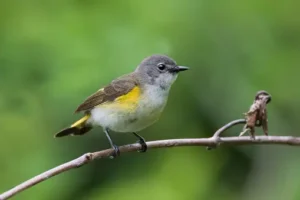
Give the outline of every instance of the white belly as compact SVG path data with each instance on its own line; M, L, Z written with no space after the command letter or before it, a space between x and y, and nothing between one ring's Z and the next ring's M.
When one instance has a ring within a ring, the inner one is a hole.
M129 112L122 109L118 109L111 107L95 107L91 112L91 117L88 121L88 123L92 123L94 125L103 127L118 132L137 132L153 124L157 120L159 119L160 115L164 108L166 104L168 96L168 91L162 89L158 87L148 85L147 92L142 93L137 107Z

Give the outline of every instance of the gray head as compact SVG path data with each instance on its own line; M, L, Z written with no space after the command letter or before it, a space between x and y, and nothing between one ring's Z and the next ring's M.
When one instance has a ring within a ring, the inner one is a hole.
M140 82L146 83L144 84L156 85L162 88L163 89L169 89L173 83L176 79L179 72L184 71L188 69L188 67L180 66L177 65L175 61L167 56L163 55L152 55L152 56L145 58L137 68L135 72L139 74Z

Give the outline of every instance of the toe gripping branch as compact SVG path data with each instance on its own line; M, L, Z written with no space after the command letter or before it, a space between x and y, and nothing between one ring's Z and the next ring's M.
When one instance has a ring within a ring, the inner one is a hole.
M137 134L138 133L133 132L133 134L140 140L136 141L141 145L141 149L137 152L141 152L142 153L147 151L147 147L148 148L144 138Z

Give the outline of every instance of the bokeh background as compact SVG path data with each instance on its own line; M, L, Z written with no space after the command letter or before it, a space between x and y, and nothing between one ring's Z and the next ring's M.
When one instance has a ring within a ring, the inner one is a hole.
M168 104L160 120L156 124L139 133L149 140L176 138L209 137L221 126L231 120L243 117L242 113L247 111L257 90L265 89L272 94L273 100L268 107L270 135L299 135L300 91L298 87L300 83L300 26L299 1L237 0L163 0L140 1L136 0L51 0L0 0L0 7L0 156L0 192L5 191L25 180L46 170L88 152L109 148L108 142L100 127L83 137L68 137L54 140L53 134L82 116L73 114L75 108L89 95L115 78L134 69L143 58L155 53L162 53L171 56L181 65L191 66L191 70L181 74L171 90ZM152 150L145 154L131 153L114 160L103 159L52 178L12 198L23 200L41 199L46 200L58 199L65 200L125 199L194 200L204 199L223 200L295 200L300 199L300 148L284 146L231 146L208 151L203 147L187 147L168 149ZM111 134L118 145L137 141L131 134ZM229 130L226 135L238 135L242 126Z

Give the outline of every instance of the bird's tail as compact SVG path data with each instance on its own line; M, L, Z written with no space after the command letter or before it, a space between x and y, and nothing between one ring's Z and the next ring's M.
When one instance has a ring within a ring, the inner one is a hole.
M79 120L74 123L69 127L62 130L56 134L55 135L54 137L61 137L69 135L82 135L86 133L92 129L92 127L91 126L87 126L86 121L91 117L89 116L91 115L87 114Z

